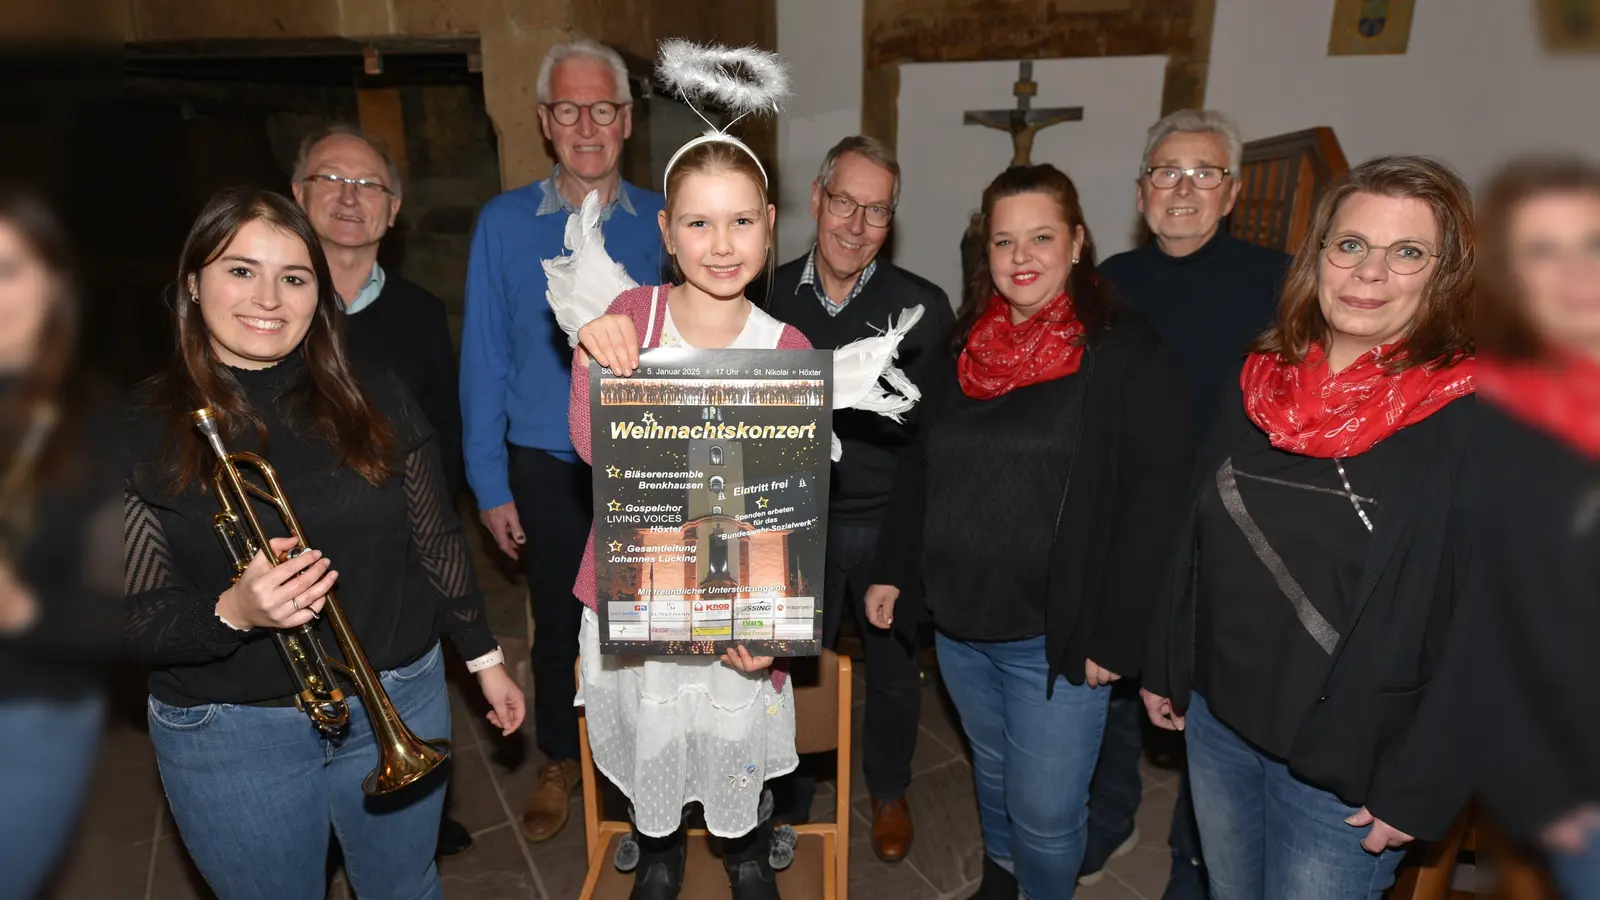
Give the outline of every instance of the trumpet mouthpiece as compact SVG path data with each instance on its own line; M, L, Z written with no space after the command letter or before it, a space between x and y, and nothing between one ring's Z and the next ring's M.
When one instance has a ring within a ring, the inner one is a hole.
M209 407L204 407L190 412L191 420L199 430L208 437L214 436L217 432L216 422L213 410Z

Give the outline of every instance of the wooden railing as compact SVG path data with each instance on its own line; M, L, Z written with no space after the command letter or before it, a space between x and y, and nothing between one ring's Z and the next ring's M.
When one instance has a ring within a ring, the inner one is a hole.
M1309 226L1314 202L1328 183L1348 170L1348 164L1333 130L1324 126L1247 142L1244 146L1240 179L1241 190L1228 224L1231 234L1240 239L1293 253L1297 250Z

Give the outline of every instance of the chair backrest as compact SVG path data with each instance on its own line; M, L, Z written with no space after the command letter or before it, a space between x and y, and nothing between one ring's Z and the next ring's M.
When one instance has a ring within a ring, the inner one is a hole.
M1308 228L1315 200L1329 183L1347 171L1348 164L1332 128L1320 127L1251 141L1244 145L1239 177L1241 189L1228 225L1230 233L1239 239L1293 253L1297 250Z
M849 727L849 710L845 710L841 720L839 684L840 675L837 654L824 648L816 659L791 659L796 721L796 749L801 754L812 754L832 751L841 746L840 722Z
M818 657L794 658L788 661L796 722L796 750L803 755L837 750L835 807L832 821L815 821L794 828L804 842L821 838L823 867L829 886L816 896L829 900L848 899L851 808L852 659L824 649ZM585 712L579 712L579 728L586 853L590 863L582 898L592 897L601 871L611 864L610 858L596 855L606 852L613 839L631 830L628 822L602 819L600 775L594 765ZM581 659L574 668L581 685ZM726 896L726 886L719 888Z

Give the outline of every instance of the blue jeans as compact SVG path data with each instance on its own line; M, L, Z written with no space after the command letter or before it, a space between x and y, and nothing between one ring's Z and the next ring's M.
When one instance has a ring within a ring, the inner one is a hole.
M23 900L34 896L51 872L70 837L92 773L104 711L104 698L98 697L69 701L19 700L0 702L0 734L6 738L6 761L0 768L0 900Z
M1360 846L1367 830L1345 824L1344 819L1360 809L1296 778L1282 761L1261 752L1212 715L1202 695L1194 693L1186 714L1186 739L1190 779L1211 893L1218 900L1379 900L1392 883L1405 851L1392 849L1375 856Z
M1565 900L1600 900L1600 827L1594 827L1588 832L1584 850L1578 853L1552 852L1550 858L1552 872L1563 893Z
M1014 873L1024 894L1034 900L1071 898L1084 854L1089 788L1100 747L1110 689L1075 686L1059 676L1052 697L1046 698L1048 671L1044 637L1012 642L964 642L940 633L935 636L940 670L973 751L975 782L986 855Z
M444 800L448 765L403 790L379 797L366 797L360 785L379 760L370 722L360 698L351 696L348 733L338 742L323 738L298 709L219 704L177 708L150 697L148 718L163 785L181 836L194 861L220 900L295 900L325 895L329 827L338 837L353 893L366 900L433 900L444 897L434 860ZM419 738L432 739L451 735L442 649L437 645L414 663L380 675L383 686L404 722Z
M1143 788L1139 766L1142 749L1142 729L1147 715L1136 683L1125 678L1114 685L1100 754L1091 785L1088 832L1083 870L1085 874L1103 869L1116 849L1132 834ZM1187 772L1181 772L1168 842L1173 856L1169 880L1161 900L1205 900L1208 896Z

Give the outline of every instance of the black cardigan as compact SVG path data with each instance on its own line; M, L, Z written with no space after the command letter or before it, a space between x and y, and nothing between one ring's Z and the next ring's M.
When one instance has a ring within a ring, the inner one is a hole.
M1046 597L1046 645L1051 693L1057 674L1082 685L1086 658L1126 678L1137 678L1145 650L1150 611L1158 596L1191 460L1188 419L1189 396L1171 354L1143 317L1126 309L1087 346L1080 372L1086 378L1081 435L1063 498L1040 498L1061 508L1051 548ZM894 630L908 643L927 616L921 581L921 540L925 510L926 439L959 388L952 376L933 380L943 390L924 399L924 426L901 462L877 549L872 581L901 588L894 619Z
M1346 632L1338 645L1320 697L1299 727L1287 761L1295 775L1351 804L1368 806L1376 816L1421 839L1440 838L1460 806L1459 800L1403 789L1410 776L1387 772L1415 772L1418 759L1394 749L1407 740L1429 679L1439 663L1469 557L1453 539L1466 521L1461 477L1476 417L1476 399L1467 396L1390 437L1365 573ZM1196 520L1201 491L1253 425L1245 414L1237 373L1222 400L1219 415L1199 451L1166 587L1159 604L1142 686L1152 693L1170 698L1179 712L1188 708L1193 675L1196 604ZM1412 740L1417 752L1432 754L1431 744Z
M441 299L392 270L386 270L384 289L370 305L345 319L346 340L351 357L371 369L388 368L405 385L437 435L448 495L453 503L464 483L462 418L457 380L457 364L446 307Z
M923 305L923 317L900 344L895 363L924 394L947 360L946 346L955 320L946 294L936 286L880 257L873 274L858 296L835 316L828 315L812 286L800 284L810 252L778 268L764 306L773 317L799 330L817 349L835 349L853 341L881 334L906 308ZM842 458L833 465L829 521L875 522L882 514L893 486L898 456L915 436L921 405L897 422L875 412L847 409L834 412L833 429L843 448Z
M1518 839L1535 840L1539 831L1583 803L1600 804L1600 721L1593 713L1600 684L1600 657L1593 644L1600 631L1600 461L1586 458L1485 402L1465 477L1472 506L1471 548L1474 569L1446 656L1420 713L1415 758L1450 762L1447 767L1421 765L1395 774L1396 787L1422 798L1458 797L1473 789L1498 822Z
M121 515L117 466L120 461L121 424L119 398L112 387L87 378L61 401L67 414L42 452L57 459L39 458L32 478L31 527L14 545L13 574L34 593L38 617L21 633L0 634L0 705L12 700L78 700L99 694L106 666L121 654L121 547L114 532ZM19 378L0 378L0 401L9 403L20 386Z

